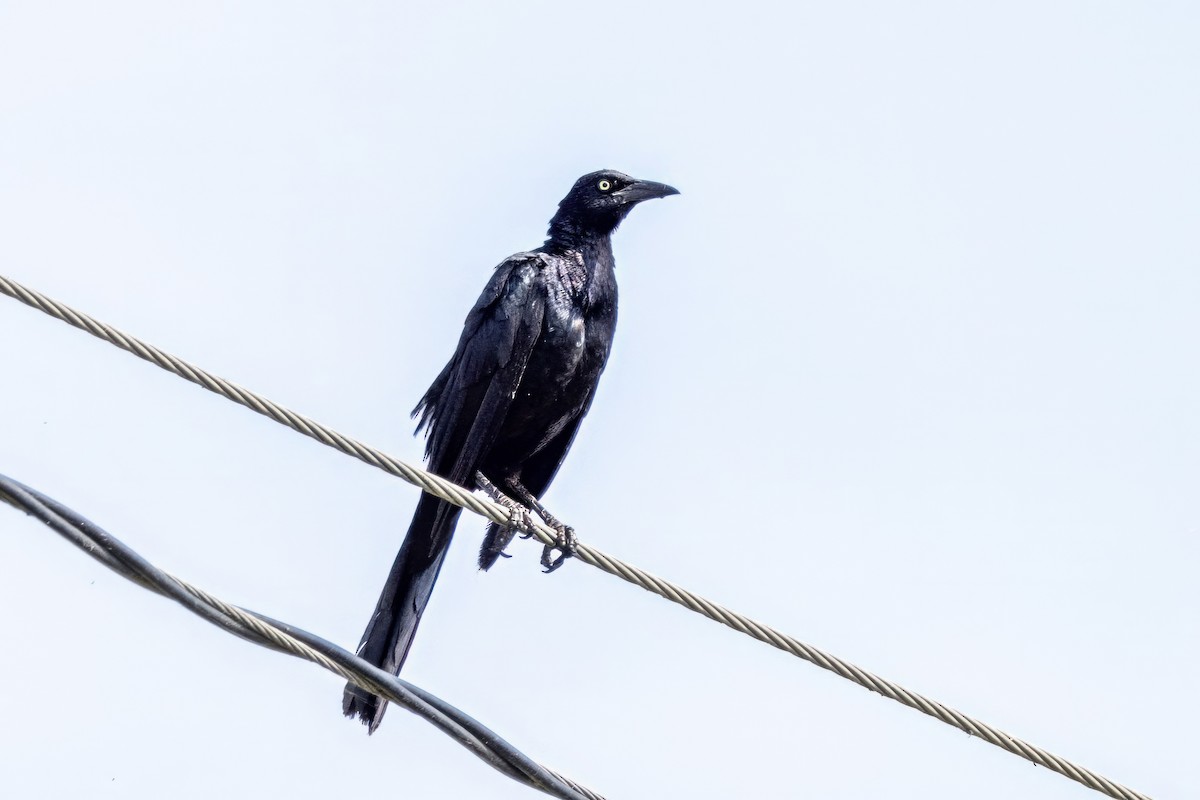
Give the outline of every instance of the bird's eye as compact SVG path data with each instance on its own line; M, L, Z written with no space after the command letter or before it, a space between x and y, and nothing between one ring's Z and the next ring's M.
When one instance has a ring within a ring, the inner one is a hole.
M600 191L605 192L609 191L612 187L612 183L608 179L603 179L598 182L598 187Z

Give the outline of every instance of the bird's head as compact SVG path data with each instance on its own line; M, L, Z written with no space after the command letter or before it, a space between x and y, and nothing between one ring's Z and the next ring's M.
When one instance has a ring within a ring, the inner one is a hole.
M550 236L609 235L635 206L642 201L679 194L678 190L665 184L637 179L613 170L602 170L582 176L560 203L558 211L550 223Z

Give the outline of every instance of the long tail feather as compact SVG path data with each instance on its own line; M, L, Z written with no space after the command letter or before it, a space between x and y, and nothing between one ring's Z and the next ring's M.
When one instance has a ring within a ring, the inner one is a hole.
M407 534L394 562L374 612L361 640L357 655L391 674L398 674L405 660L446 555L461 509L427 494L422 494ZM348 683L343 698L343 713L349 717L359 717L372 733L379 727L388 702Z

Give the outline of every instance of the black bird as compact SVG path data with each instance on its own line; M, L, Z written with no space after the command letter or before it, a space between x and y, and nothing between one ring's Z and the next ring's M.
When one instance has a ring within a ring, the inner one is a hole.
M611 348L617 314L617 289L610 235L637 203L679 193L675 188L604 169L581 177L558 206L544 244L533 251L515 254L500 264L467 317L455 354L412 412L427 433L426 457L430 471L461 485L487 487L488 482L532 506L559 534L559 560L550 562L548 547L541 559L549 572L572 550L571 531L552 518L538 502L557 472L591 403ZM359 647L360 658L399 675L448 549L461 509L423 493ZM373 733L380 723L388 702L348 683L342 702L345 715L360 717ZM513 535L510 529L490 524L478 560L484 570L494 564Z

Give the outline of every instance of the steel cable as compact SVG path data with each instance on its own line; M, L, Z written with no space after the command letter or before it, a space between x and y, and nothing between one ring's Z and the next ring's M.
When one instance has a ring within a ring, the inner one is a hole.
M1118 800L1151 800L1146 795L1116 783L1099 774L869 672L763 624L728 609L580 542L576 554L582 561L763 642L819 666L857 684L925 714ZM401 478L431 494L492 520L532 534L546 546L555 543L555 531L536 519L527 521L509 513L506 507L475 495L469 490L356 441L158 349L0 275L1 292L87 332L340 451Z

